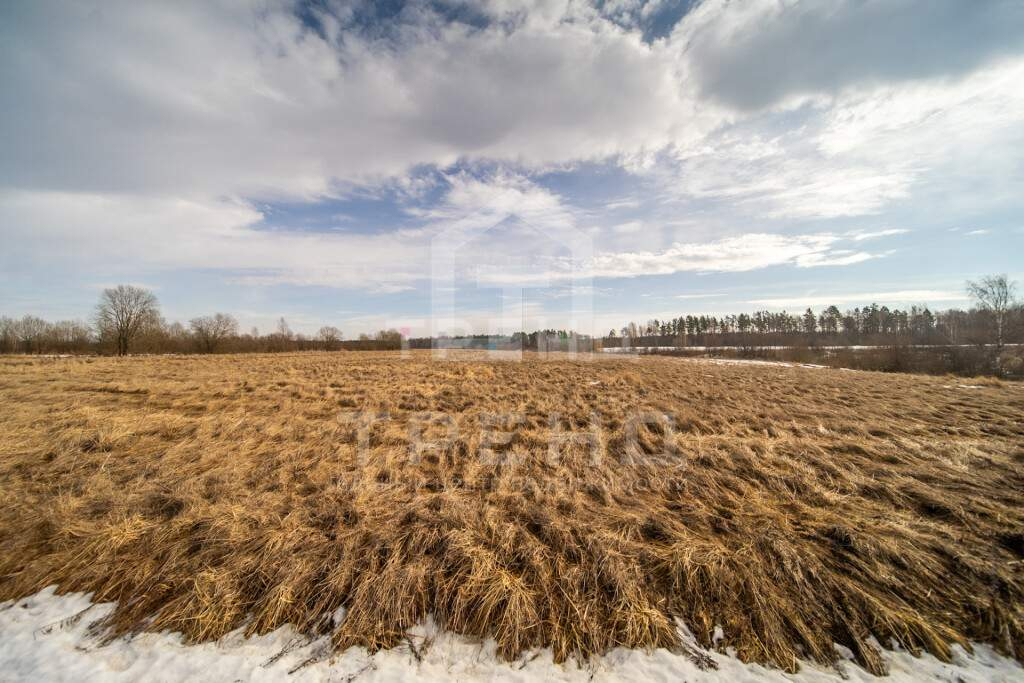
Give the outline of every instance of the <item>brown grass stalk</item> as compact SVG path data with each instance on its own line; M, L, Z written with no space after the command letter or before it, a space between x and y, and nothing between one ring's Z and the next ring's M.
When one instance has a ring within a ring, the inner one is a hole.
M101 627L108 636L143 630L179 630L190 641L214 640L240 627L255 635L289 624L309 635L330 634L335 647L391 648L407 641L407 630L430 615L452 632L494 640L509 660L534 647L551 647L557 660L595 656L617 646L682 648L677 619L707 648L718 624L740 658L796 670L799 659L834 662L834 641L848 646L868 671L885 672L871 638L948 659L952 643L985 642L1024 661L1024 386L997 382L763 366L722 366L671 358L433 362L424 354L319 354L109 359L0 359L0 600L27 596L50 584L118 605ZM361 426L347 418L360 413L386 414L389 418Z

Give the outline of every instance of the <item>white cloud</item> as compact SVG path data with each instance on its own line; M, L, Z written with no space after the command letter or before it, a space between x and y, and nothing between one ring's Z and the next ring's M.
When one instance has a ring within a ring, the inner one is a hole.
M797 257L796 264L800 267L841 266L856 264L873 258L877 258L887 254L874 254L866 252L860 252L848 250L835 250L827 253L811 253Z
M150 271L211 270L245 283L321 285L387 293L406 292L429 276L430 240L440 232L474 234L509 221L463 255L490 269L478 282L517 282L532 275L501 261L517 248L524 224L552 238L588 235L594 249L583 269L590 276L617 277L688 272L737 272L770 267L847 266L888 254L860 243L908 232L903 228L849 229L853 218L883 215L868 224L919 226L985 220L986 211L1016 216L1024 190L1020 150L1024 148L1024 68L1016 3L965 3L954 0L818 3L704 1L667 38L645 43L637 27L658 8L631 3L483 2L474 7L494 20L483 28L443 22L421 5L376 32L351 26L351 8L321 14L323 33L306 29L285 0L268 0L258 5L211 1L202 3L8 3L0 7L0 137L0 232L4 267L78 270L96 279L148 277ZM263 231L260 202L282 198L312 200L353 190L397 193L421 224L376 234ZM596 204L615 217L578 210L535 179L554 167L568 174L589 159L617 165L642 187L612 187ZM565 278L565 263L530 239L540 275ZM418 166L451 168L473 171L416 174Z
M981 236L986 235L990 233L990 231L986 229L976 229L965 233L966 236Z
M422 244L388 234L371 235L266 231L258 229L262 215L247 203L236 201L192 201L124 195L45 192L9 192L0 194L0 220L6 235L3 258L8 267L45 260L46 268L79 269L108 277L124 272L206 269L232 274L247 272L250 284L285 283L355 287L405 284L421 276Z
M1017 71L961 88L947 80L986 67L1016 45L1012 19L1021 15L1010 3L980 9L945 0L937 11L930 2L842 3L831 10L782 2L725 3L709 0L683 19L670 39L648 43L602 16L637 14L637 7L596 10L583 3L483 3L477 8L495 20L485 29L443 23L424 9L380 37L347 27L346 11L325 15L323 36L304 27L286 1L269 0L260 6L224 2L160 5L145 3L52 5L44 1L5 8L0 30L4 149L0 182L23 189L155 193L189 197L321 195L346 182L401 177L415 164L449 164L461 158L491 159L534 167L613 157L638 170L667 148L685 163L676 178L683 193L752 203L770 197L769 216L802 217L864 215L905 196L917 167L835 155L889 133L904 135L936 113L954 120L958 131L989 139L986 128L1018 120L1019 97L1012 94ZM815 124L786 140L770 127L741 130L739 135L705 139L719 125L746 121L739 95L775 101L794 92L831 93L814 101L831 124L811 146L831 158L815 162L796 144ZM870 33L875 50L861 50L863 35ZM955 137L930 133L948 148ZM892 89L911 78L924 84ZM812 37L812 28L835 40Z
M640 207L640 201L635 198L628 198L626 199L622 199L609 202L605 204L605 208L610 211L613 211L623 209L632 209Z
M424 223L417 229L372 234L262 230L262 214L249 203L233 200L199 202L123 195L46 192L8 192L0 194L0 220L10 239L4 257L11 265L45 256L50 267L75 268L104 273L181 270L223 271L231 281L252 285L292 284L331 286L388 294L406 291L431 277L431 260L438 245L456 244L460 277L489 287L599 277L617 278L684 272L739 272L787 264L803 267L852 264L879 255L844 249L845 236L828 233L793 236L753 233L703 242L677 242L662 250L626 251L611 249L578 228L578 210L564 203L559 196L521 177L500 173L486 180L460 175L451 176L445 200L419 214Z
M851 87L958 76L1019 51L1024 9L1018 2L981 3L958 0L890 0L874 2L801 2L797 0L748 0L744 2L706 0L676 28L674 38L687 44L692 77L699 82L702 94L743 110L755 109L839 93Z
M594 256L593 277L627 277L684 272L741 272L787 264L794 264L803 267L839 265L849 265L877 256L863 252L852 252L836 248L844 240L840 236L827 233L791 236L759 233L751 233L704 243L676 243L664 251L602 253Z
M717 213L735 216L754 217L758 220L825 219L877 214L894 202L909 197L915 176L900 158L898 163L876 158L865 159L852 155L827 155L819 148L818 133L825 124L822 111L804 111L798 125L794 125L791 113L760 115L744 120L705 136L698 146L676 146L643 172L656 179L663 192L686 204L713 201Z
M334 181L400 176L415 164L450 164L466 156L540 165L660 148L696 127L693 103L676 73L677 50L663 44L649 45L582 6L532 7L512 30L504 23L477 30L457 24L441 25L424 12L420 22L394 26L397 38L375 37L329 22L325 37L304 28L289 3L272 1L259 5L220 2L162 5L143 3L51 5L45 1L7 8L0 24L0 60L5 148L0 181L22 187L120 192L129 191L211 195L312 196L331 191Z
M612 230L617 234L622 235L634 234L642 231L645 225L640 221L631 221L613 226Z
M1024 91L1016 85L1024 80L1024 58L1004 59L957 79L939 78L901 84L870 82L796 109L797 102L777 110L751 114L703 138L699 145L677 147L650 171L675 198L692 204L694 200L715 201L716 212L760 219L823 219L881 214L896 207L913 209L917 214L968 217L992 209L1014 210L1024 187L1018 149L1024 147Z
M440 235L467 240L458 250L462 265L485 270L479 281L499 283L522 277L509 259L516 254L537 258L549 268L560 243L537 244L537 235L578 235L573 208L564 205L559 197L520 176L499 173L485 180L462 174L450 176L444 200L417 215L423 222L419 228L380 233L318 232L262 229L263 214L247 202L236 200L183 200L122 194L8 191L0 193L0 218L8 246L0 256L0 262L11 265L38 262L42 257L49 268L75 269L104 274L155 271L208 270L223 272L229 281L254 286L281 284L332 286L387 295L407 291L430 278L433 241Z
M884 237L899 235L908 233L910 231L906 229L883 229L885 230L870 231L866 232L860 231L855 231L850 234L850 238L856 242Z

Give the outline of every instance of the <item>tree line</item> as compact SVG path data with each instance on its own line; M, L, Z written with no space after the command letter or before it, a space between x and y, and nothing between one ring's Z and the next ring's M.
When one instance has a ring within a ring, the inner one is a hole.
M932 311L926 306L912 306L906 310L873 304L842 311L834 304L816 312L809 307L801 314L766 311L721 316L681 315L670 319L628 323L599 341L605 345L726 346L935 345L992 344L999 350L1007 343L1024 343L1024 308L1015 296L1015 284L1002 274L967 283L967 290L976 304L971 309ZM272 332L263 335L255 328L242 333L234 316L220 312L191 319L187 325L164 320L153 292L127 284L104 290L91 321L69 320L50 322L29 314L19 319L0 317L0 353L70 354L85 353L159 353L278 352L282 351L399 348L404 337L394 329L359 335L357 340L345 341L339 328L325 325L313 337L293 332L283 317ZM595 339L569 330L521 331L499 340L504 346L526 349L556 348L578 342L580 350ZM495 338L483 334L457 338L468 348L484 348L495 345ZM412 349L451 344L452 340L423 338L404 340Z
M342 332L336 327L324 325L314 337L293 332L284 318L279 320L274 331L263 335L254 327L248 332L240 332L237 320L230 314L218 313L192 318L186 326L179 322L169 322L161 316L157 297L147 290L127 284L104 290L91 321L69 320L50 322L30 314L18 319L0 316L0 353L64 354L105 353L124 355L131 353L166 353L269 352L307 350L338 350L342 341Z
M955 309L933 311L926 306L912 306L908 309L891 308L875 303L842 311L833 304L816 312L809 307L802 313L762 311L721 316L705 315L682 315L666 320L653 319L643 323L630 322L619 329L610 331L606 340L623 337L633 340L657 338L666 345L687 346L891 345L895 344L924 345L992 344L999 348L1008 343L1021 343L1024 339L1024 307L1015 298L1015 284L1002 274L967 283L967 290L976 305L967 310Z

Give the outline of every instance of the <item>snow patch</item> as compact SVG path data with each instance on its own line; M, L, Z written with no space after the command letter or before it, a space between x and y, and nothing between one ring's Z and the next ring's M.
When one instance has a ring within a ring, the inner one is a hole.
M852 653L836 646L843 660L838 671L806 663L795 676L754 664L745 664L725 653L700 651L687 636L689 656L660 649L650 652L618 649L585 665L554 663L548 649L532 653L511 664L497 660L493 640L480 643L443 631L430 620L410 632L408 645L371 655L356 647L331 657L329 639L308 640L287 626L264 636L245 638L239 629L216 643L186 646L179 635L166 633L119 638L102 647L88 631L90 623L112 611L112 604L92 604L86 594L56 595L52 586L29 598L0 604L0 681L150 681L295 681L299 682L344 681L375 683L461 681L468 683L499 681L534 683L542 681L583 682L682 681L713 683L741 681L752 683L801 682L805 683L943 681L950 683L1007 683L1024 680L1024 668L1014 660L1002 657L985 645L976 645L973 655L954 645L952 662L947 665L928 655L917 659L903 651L882 653L892 672L888 679L875 678L849 660Z
M799 367L817 369L828 369L828 366L816 364L754 359L736 359L714 358L684 358L684 360L695 362L701 362L719 365L756 365L782 367Z

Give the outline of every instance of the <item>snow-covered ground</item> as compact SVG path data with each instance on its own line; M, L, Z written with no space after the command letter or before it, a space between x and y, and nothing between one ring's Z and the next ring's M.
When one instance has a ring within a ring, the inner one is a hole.
M820 364L802 363L783 361L752 359L701 358L683 358L683 360L720 365L759 365L785 367L798 367L818 369L824 369L828 367Z
M122 638L102 647L89 631L90 623L112 610L110 605L92 605L84 594L56 595L51 587L30 598L0 604L0 681L150 681L343 681L347 682L452 681L479 683L486 681L514 681L533 683L540 681L612 681L717 683L791 681L837 683L841 681L946 681L950 683L988 683L1024 681L1024 669L1016 661L999 656L987 646L978 645L971 656L956 647L952 664L945 664L930 656L915 658L905 652L885 652L892 676L879 680L853 664L846 650L840 672L807 664L794 676L756 665L747 665L726 654L714 652L689 657L658 650L650 653L619 649L584 666L554 664L548 652L535 653L511 664L496 660L492 643L478 643L439 631L429 623L412 632L409 646L370 655L356 648L332 657L325 639L309 641L284 628L266 636L246 639L236 632L217 643L187 646L173 634L142 634L131 639ZM716 668L700 668L694 661L706 657Z

